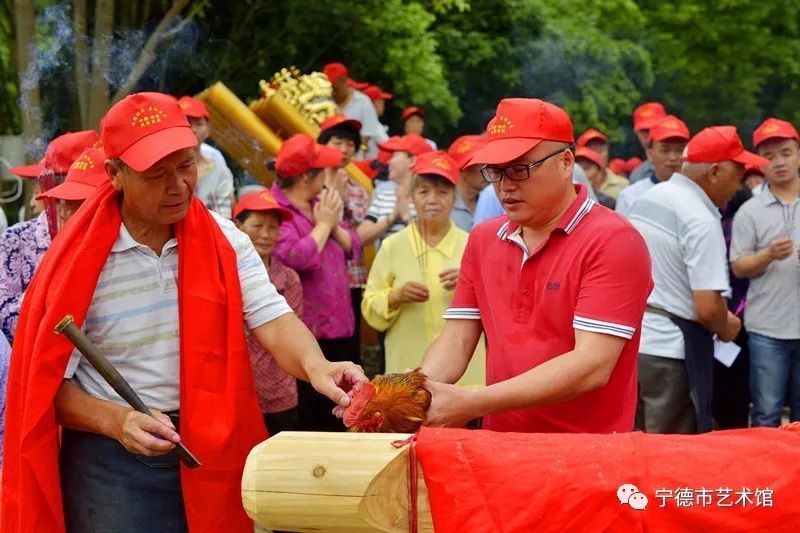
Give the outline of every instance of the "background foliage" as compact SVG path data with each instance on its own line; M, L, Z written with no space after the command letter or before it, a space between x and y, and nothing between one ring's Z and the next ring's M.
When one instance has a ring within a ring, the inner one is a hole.
M304 71L320 69L326 61L340 60L348 64L353 78L373 82L396 95L384 118L397 132L401 108L411 104L424 106L428 113L428 134L445 145L460 133L479 131L488 120L498 100L506 96L539 96L567 107L579 131L592 125L610 134L619 155L632 156L639 149L630 132L630 112L640 102L656 98L688 122L693 132L712 123L736 123L746 137L765 116L776 115L800 123L800 2L789 0L598 0L579 4L566 0L330 0L321 3L302 0L195 0L179 10L181 15L168 24L153 59L133 86L133 90L160 90L180 94L198 91L220 79L245 101L257 97L257 82L284 66L295 65ZM74 44L82 39L92 49L99 41L93 32L98 14L112 10L113 19L108 70L87 80L90 87L98 79L109 85L108 97L88 102L102 110L136 65L145 44L177 0L35 0L35 33L27 42L39 60L35 77L41 93L41 136L47 138L66 130L90 126L79 75L94 58L80 55ZM26 79L26 66L15 63L21 40L15 25L15 7L21 0L0 0L0 134L22 132L24 115L20 111L20 79ZM84 8L88 35L77 35L73 18L80 4Z

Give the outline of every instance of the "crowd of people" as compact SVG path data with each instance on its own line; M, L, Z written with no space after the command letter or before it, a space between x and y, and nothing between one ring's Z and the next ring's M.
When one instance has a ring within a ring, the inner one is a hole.
M753 133L754 154L746 150L734 126L710 126L692 135L685 122L654 101L633 110L633 126L646 158L616 159L607 135L593 127L576 136L566 111L541 99L503 99L484 131L458 137L444 152L425 133L425 111L416 105L402 111L404 130L391 137L380 119L392 95L373 85L353 81L343 63L325 64L338 112L321 123L317 139L299 133L284 141L271 165L275 183L237 192L223 153L209 144L209 113L201 100L154 93L133 94L111 108L97 131L69 132L52 140L41 163L11 170L35 184L32 217L5 230L0 238L0 375L5 436L2 526L16 532L34 509L55 508L39 525L77 531L125 530L132 524L149 531L176 531L198 523L246 525L236 486L247 451L265 436L289 429L344 431L332 407L347 405L349 387L367 379L361 368L361 320L379 333L381 373L423 368L432 397L427 425L461 427L479 419L486 430L515 431L698 433L714 429L780 425L788 403L790 420L800 420L800 237L795 224L800 188L800 135L789 122L769 117ZM153 410L154 418L133 411L52 326L68 313ZM180 471L173 448L184 440L212 467ZM373 181L369 189L344 169L353 162ZM734 361L714 355L733 349Z

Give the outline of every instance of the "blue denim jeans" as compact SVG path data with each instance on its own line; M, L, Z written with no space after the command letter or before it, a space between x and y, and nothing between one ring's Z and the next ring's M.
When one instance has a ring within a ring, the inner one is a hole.
M61 482L67 533L185 533L187 529L180 482L179 463L174 453L155 457L138 456L129 452L117 441L104 436L63 429L60 457Z
M750 332L749 337L750 359L750 385L753 407L751 417L751 425L777 427L781 421L781 413L787 391L790 397L791 420L800 420L800 340L786 340L776 339Z

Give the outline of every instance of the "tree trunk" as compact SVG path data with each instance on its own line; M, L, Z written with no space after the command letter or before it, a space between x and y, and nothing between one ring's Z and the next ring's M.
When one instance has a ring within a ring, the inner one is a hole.
M109 106L110 94L109 84L106 77L109 70L112 41L113 37L112 33L114 17L114 0L96 0L94 36L94 45L92 51L91 72L89 89L87 121L83 126L89 128L97 128L100 120L106 112Z
M86 129L91 128L89 121L89 93L87 35L86 0L73 0L73 30L75 41L75 78L78 100L78 105L81 128Z
M169 10L164 16L155 29L147 41L136 63L125 81L116 92L112 103L116 103L130 93L135 87L140 78L144 74L155 59L155 54L159 43L176 31L170 29L172 22L179 16L182 11L192 0L174 0Z
M21 115L23 135L26 147L26 156L29 162L41 157L46 146L45 140L41 139L42 123L41 103L39 79L34 49L35 23L34 3L28 0L14 0L14 23L16 30L16 53L17 69L19 77Z

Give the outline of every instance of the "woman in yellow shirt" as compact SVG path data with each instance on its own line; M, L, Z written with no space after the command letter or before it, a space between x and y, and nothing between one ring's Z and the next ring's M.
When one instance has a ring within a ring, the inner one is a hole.
M456 164L445 152L431 152L417 156L412 185L412 198L418 217L413 224L384 240L370 270L361 308L365 320L375 329L386 332L386 373L399 372L419 366L427 347L443 330L445 322L442 316L451 301L456 284L462 255L468 239L468 234L451 223L450 216L455 200L455 186L460 172ZM485 358L483 342L479 346L460 384L465 385L485 385Z

